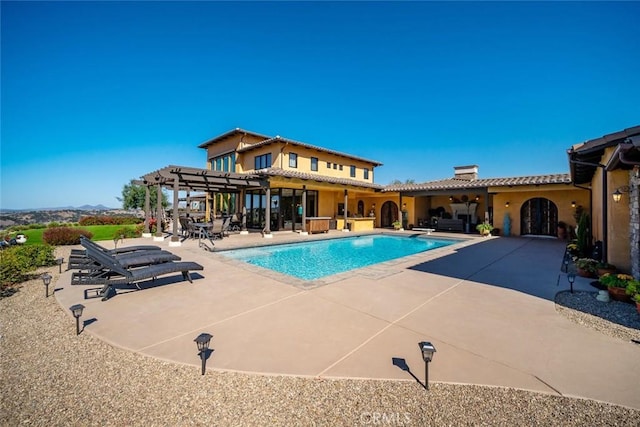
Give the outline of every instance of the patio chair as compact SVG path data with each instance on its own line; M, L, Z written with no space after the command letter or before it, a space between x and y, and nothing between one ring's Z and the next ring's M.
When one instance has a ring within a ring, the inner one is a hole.
M203 266L194 262L180 262L170 261L150 264L136 267L137 268L127 268L113 255L98 250L88 249L87 254L94 262L100 266L100 274L90 274L78 272L72 275L72 284L103 285L101 289L97 291L97 296L100 296L105 301L116 294L115 286L122 285L133 285L140 289L138 282L148 279L155 279L159 276L180 272L184 280L187 280L192 283L190 271L203 270Z

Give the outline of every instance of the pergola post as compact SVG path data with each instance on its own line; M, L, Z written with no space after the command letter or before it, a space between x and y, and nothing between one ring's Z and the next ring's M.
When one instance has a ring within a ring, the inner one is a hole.
M302 216L301 220L302 222L301 231L301 235L308 235L308 232L306 228L306 214L307 196L307 192L306 185L303 185L302 200Z
M149 238L152 237L149 224L150 220L150 195L149 186L145 184L145 200L144 211L145 215L144 226L143 237Z
M172 210L173 214L172 231L172 235L171 240L169 244L171 246L181 246L180 237L178 232L179 228L179 212L178 208L179 200L179 180L174 180L173 187L173 203Z
M346 188L344 191L344 208L343 215L344 219L343 232L348 232L349 230L347 221L348 215L348 191Z
M156 232L154 237L154 241L163 241L162 224L162 187L159 182L157 186L156 215Z
M263 237L267 238L271 238L272 236L270 228L271 211L270 207L271 203L271 192L270 187L267 186L265 190L266 192L266 196L265 219L265 226L263 232Z

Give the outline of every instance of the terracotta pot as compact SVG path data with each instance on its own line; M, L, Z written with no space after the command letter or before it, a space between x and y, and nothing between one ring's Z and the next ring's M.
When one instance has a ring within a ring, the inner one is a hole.
M582 277L591 278L595 277L595 275L591 272L587 270L581 268L577 268L577 274Z
M626 292L626 288L610 287L609 286L608 291L611 298L611 299L622 302L629 302L631 301L631 297Z
M607 273L611 274L615 274L617 271L618 270L614 268L610 269L599 268L597 271L597 272L598 277L600 277Z

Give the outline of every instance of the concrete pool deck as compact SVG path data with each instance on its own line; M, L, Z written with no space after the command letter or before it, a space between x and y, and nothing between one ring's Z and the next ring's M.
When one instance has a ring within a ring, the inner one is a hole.
M64 271L56 285L56 298L64 309L76 303L84 304L84 333L89 333L111 344L149 356L178 363L200 366L194 338L202 332L213 334L207 368L277 375L293 375L324 378L350 378L402 380L424 380L424 366L417 343L431 340L437 350L429 371L429 381L509 387L597 400L640 409L640 346L606 335L577 324L556 313L554 295L569 288L566 276L559 271L565 244L551 239L474 237L450 246L361 269L311 284L226 259L222 255L201 250L197 240L186 240L181 247L169 247L169 239L155 244L204 266L204 270L193 274L194 283L182 282L180 275L160 278L153 284L142 284L143 291L122 289L111 300L85 299L85 291L96 286L70 286L71 271ZM328 236L303 236L290 232L274 234L274 239L262 239L261 234L235 235L215 243L217 249L323 238ZM574 289L594 291L587 279L577 278ZM125 245L153 244L152 239L130 239ZM329 237L352 236L356 233L331 232ZM434 233L433 238L465 236ZM398 367L404 361L410 372ZM100 242L107 247L113 247L113 242Z

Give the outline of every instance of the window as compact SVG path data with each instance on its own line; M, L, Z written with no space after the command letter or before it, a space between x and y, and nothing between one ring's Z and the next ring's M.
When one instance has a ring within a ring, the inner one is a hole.
M355 179L356 175L356 166L352 165L350 167L350 177L354 177Z
M314 157L311 157L311 171L318 171L318 158Z
M334 163L333 165L333 169L337 169L337 164Z
M298 158L297 154L293 153L289 153L289 167L293 168L297 168L297 158Z
M215 171L234 172L236 171L235 158L236 160L235 152L228 154L224 155L211 159L211 169Z
M326 164L327 168L331 168L331 162L327 162Z
M256 170L271 167L271 153L270 153L258 156L255 157L255 162L254 169Z
M369 171L366 167L364 170L363 168L364 178L365 179L369 179Z
M342 171L343 169L343 165L339 165L339 170Z

